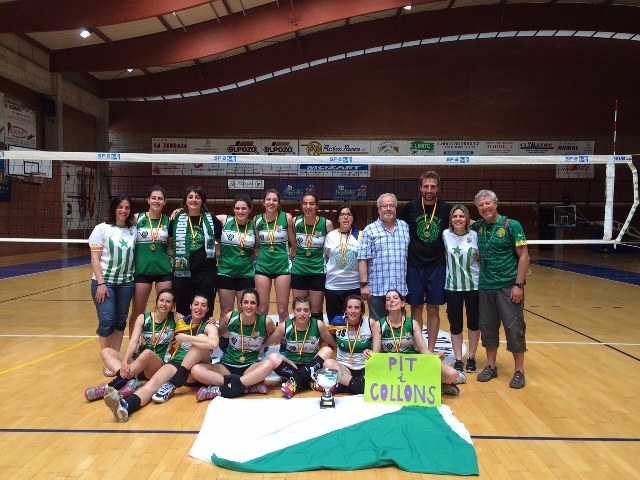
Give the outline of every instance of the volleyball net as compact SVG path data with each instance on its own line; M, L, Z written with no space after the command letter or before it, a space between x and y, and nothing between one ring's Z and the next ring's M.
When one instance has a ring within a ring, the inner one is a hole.
M0 151L0 220L2 227L0 242L14 242L2 249L18 252L51 249L63 244L85 244L94 226L104 220L111 196L123 193L133 198L135 212L146 211L149 188L157 183L167 191L166 214L180 206L186 188L191 185L201 185L207 195L210 212L232 214L232 199L239 194L246 194L254 200L253 215L262 212L261 202L265 189L274 188L281 193L283 211L298 209L303 194L316 193L322 202L320 208L332 213L341 204L347 202L356 208L358 229L377 218L376 199L383 193L392 192L398 197L400 211L404 203L418 197L418 179L426 170L436 170L442 179L440 198L449 202L467 204L473 219L479 215L473 205L474 196L481 189L492 189L499 198L499 212L521 221L531 245L570 244L614 245L640 242L640 233L632 222L639 202L637 170L632 155L446 156L377 156L214 155L71 152L51 152L28 150Z

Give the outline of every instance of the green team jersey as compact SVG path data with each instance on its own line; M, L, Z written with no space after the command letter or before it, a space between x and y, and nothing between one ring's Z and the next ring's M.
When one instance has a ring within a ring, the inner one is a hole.
M152 350L162 359L166 361L167 352L173 341L176 325L173 312L170 312L165 322L157 323L153 320L152 312L145 312L141 336L141 342L138 351L133 357L136 358L145 350Z
M255 228L258 233L260 248L259 254L256 266L256 273L275 274L290 274L290 269L287 218L285 212L279 212L275 222L266 222L264 214L256 216L254 220Z
M254 276L253 261L253 250L256 240L253 221L250 219L246 225L237 225L234 216L229 216L223 227L221 238L220 256L218 262L218 274L236 278L248 278Z
M160 219L149 219L148 213L138 213L136 246L135 247L135 273L153 276L171 274L173 269L172 264L167 252L169 233L169 217L163 214ZM152 241L152 234L158 236Z
M175 334L183 333L192 336L196 336L199 334L204 334L204 331L208 322L207 319L196 325L191 324L192 315L188 315L182 318L177 321L176 326ZM178 345L174 344L171 353L171 361L182 361L191 347L190 342L183 342Z
M222 363L234 366L246 366L259 362L259 355L262 350L267 336L266 325L266 315L258 315L255 323L251 325L242 325L240 317L240 312L234 311L231 315L228 323L229 343L227 350L221 360Z
M293 261L292 274L299 275L325 274L324 247L325 240L327 233L326 218L322 217L317 217L317 225L305 225L304 217L301 215L294 218L294 231L296 238L297 248L295 257Z
M381 339L382 337L381 351L385 353L401 353L414 354L418 353L414 345L413 328L413 319L409 317L405 317L403 323L400 328L392 328L387 316L379 319L381 330Z
M517 220L509 219L508 234L504 224L505 216L499 215L495 224L488 224L484 221L477 221L470 226L478 235L478 246L480 257L479 289L494 290L512 286L516 279L519 259L515 248L528 245L521 225Z
M303 364L308 362L314 358L320 348L320 334L317 319L311 318L308 330L296 332L295 321L292 319L285 321L285 332L284 339L286 342L286 350L285 357L291 361L298 364Z

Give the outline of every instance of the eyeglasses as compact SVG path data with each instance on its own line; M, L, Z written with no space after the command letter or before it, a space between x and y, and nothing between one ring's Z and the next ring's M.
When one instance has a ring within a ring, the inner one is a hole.
M339 217L351 217L354 215L351 213L341 213L340 212Z
M385 205L380 205L380 208L387 209L396 208L396 205L394 204L387 204Z

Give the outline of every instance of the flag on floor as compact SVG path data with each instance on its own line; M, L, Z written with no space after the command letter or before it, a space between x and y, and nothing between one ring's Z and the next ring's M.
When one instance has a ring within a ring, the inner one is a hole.
M477 459L469 433L445 405L438 408L410 407L365 402L362 396L336 397L336 409L319 409L319 398L273 399L234 399L216 398L210 404L201 430L189 455L231 470L246 472L291 472L323 469L338 470L355 470L391 466L410 472L440 474L479 475Z

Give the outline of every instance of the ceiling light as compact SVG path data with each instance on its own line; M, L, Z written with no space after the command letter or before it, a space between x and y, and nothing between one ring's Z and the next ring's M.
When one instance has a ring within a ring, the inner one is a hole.
M83 38L88 38L91 34L92 33L90 29L84 29L80 32L80 36Z
M134 71L133 70L132 68L128 68L127 71L128 72L130 73Z
M411 10L412 6L411 5L408 5L403 7L405 10Z

